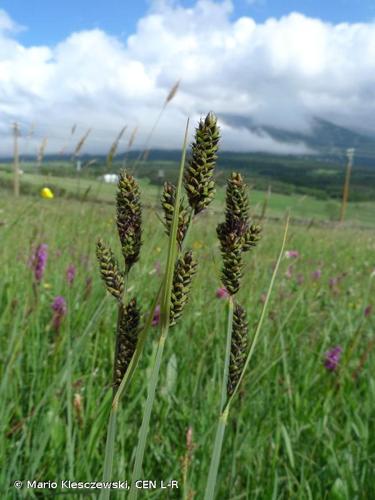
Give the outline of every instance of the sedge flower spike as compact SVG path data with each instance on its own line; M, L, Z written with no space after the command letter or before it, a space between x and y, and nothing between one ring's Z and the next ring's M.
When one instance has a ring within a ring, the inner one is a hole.
M123 255L125 263L126 274L134 264L138 261L142 242L142 208L140 200L140 192L139 187L133 176L122 170L119 176L117 196L117 226Z
M184 173L184 185L188 198L190 206L196 214L204 210L210 204L214 197L215 193L215 183L213 178L217 157L218 145L220 138L220 129L217 124L217 117L212 113L208 113L205 119L200 120L195 132L195 139L192 145L190 159Z
M161 203L164 214L164 224L167 236L170 236L172 225L174 213L174 209L176 201L176 188L173 184L165 181L161 198ZM183 205L183 203L180 204L177 237L177 241L180 247L181 247L183 241L187 231L189 220L189 215L187 209Z
M240 173L233 172L227 183L225 221L217 226L217 234L220 244L221 253L223 258L222 281L228 292L233 295L238 292L242 275L242 254L248 251L255 246L260 239L261 227L250 223L249 210L249 205L247 193L247 187Z
M193 277L196 272L197 267L197 263L194 258L191 251L188 251L178 259L175 266L172 289L170 312L170 327L174 326L181 315L185 306L188 301Z
M114 392L116 392L126 372L135 351L138 339L140 319L140 312L134 297L125 307L122 303L120 306L122 308L116 342L116 351L114 365L114 377L113 382Z
M121 300L124 290L124 278L123 274L120 270L118 263L110 247L106 245L102 239L98 239L96 253L99 264L101 276L106 286L108 292L110 292L116 299Z
M248 348L248 325L244 308L236 303L233 314L233 323L229 369L229 374L227 388L228 398L232 395L241 376L246 360Z

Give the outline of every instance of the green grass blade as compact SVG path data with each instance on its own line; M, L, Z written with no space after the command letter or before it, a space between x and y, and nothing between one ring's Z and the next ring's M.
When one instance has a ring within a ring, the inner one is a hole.
M141 477L143 461L150 421L160 369L164 348L165 342L168 335L169 325L170 305L174 270L177 253L177 235L182 183L186 155L187 139L189 121L188 119L186 127L179 173L179 178L176 193L176 197L173 220L169 239L167 263L163 291L161 310L161 333L158 346L153 364L151 376L148 387L148 394L141 427L139 433L139 437L132 477L132 482L129 500L136 500L139 491L135 487L135 482Z
M220 411L220 415L215 437L215 440L213 452L211 459L209 472L205 495L205 500L208 500L214 498L214 494L220 460L222 445L224 437L226 423L228 416L228 411L222 413L227 399L227 390L232 339L233 317L233 299L231 296L228 301L226 348L223 374L221 396Z
M103 482L110 481L111 479L115 444L116 428L117 414L118 406L112 406L110 416L108 427L106 445L104 465L103 478ZM101 500L108 500L110 497L110 489L104 488L101 491L99 498Z
M160 295L161 287L160 287L157 295L152 305L145 325L140 334L137 344L137 346L128 368L114 397L112 403L109 422L108 425L103 474L103 482L111 481L113 460L115 445L115 432L117 415L120 397L125 392L131 381L135 371L144 346L148 331L151 325L156 305ZM108 489L103 489L100 496L100 500L108 500L110 493Z
M270 283L266 298L254 337L242 372L239 380L232 395L228 400L225 406L226 394L226 380L228 376L229 359L227 359L230 354L232 325L233 317L233 303L230 299L231 307L229 304L228 323L227 336L226 355L224 371L224 377L222 391L222 406L216 433L214 447L210 465L204 500L212 500L214 497L222 447L225 431L225 427L227 422L231 403L239 387L254 351L257 340L259 336L272 290L283 254L288 230L289 219L287 218L282 245L279 254L278 258Z
M208 478L205 493L204 500L213 500L214 496L217 478L221 455L222 446L229 412L229 408L227 406L221 415L220 415L217 428L216 433L212 457L211 460Z

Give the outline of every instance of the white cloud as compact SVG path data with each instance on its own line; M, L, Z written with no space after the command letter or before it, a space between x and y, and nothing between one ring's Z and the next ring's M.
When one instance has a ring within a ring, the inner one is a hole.
M180 148L186 117L190 115L193 122L210 109L223 118L223 148L277 152L307 152L303 144L286 144L278 142L266 134L244 128L243 119L250 119L254 125L270 125L288 130L309 131L312 117L320 117L351 128L375 132L375 23L342 24L334 25L296 13L259 24L248 16L232 21L233 6L230 1L219 2L200 0L191 8L183 8L175 1L159 0L153 3L150 12L139 20L136 31L124 42L98 29L74 33L54 47L43 46L25 47L14 37L18 24L0 9L0 131L4 137L2 154L11 152L10 123L17 119L25 131L28 124L35 122L35 141L28 140L28 148L34 149L44 135L49 136L48 152L57 151L66 143L72 124L78 122L77 136L90 126L94 129L84 150L95 152L107 150L119 129L125 124L141 127L137 146L142 145L171 87L178 78L182 80L180 90L165 112L155 133L152 146ZM224 121L230 114L232 121Z

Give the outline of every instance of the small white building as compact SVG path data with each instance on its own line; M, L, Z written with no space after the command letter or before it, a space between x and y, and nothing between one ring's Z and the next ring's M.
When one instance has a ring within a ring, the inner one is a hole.
M111 174L107 173L109 174L104 174L104 175L100 177L100 179L107 183L117 183L118 181L119 176L116 174Z

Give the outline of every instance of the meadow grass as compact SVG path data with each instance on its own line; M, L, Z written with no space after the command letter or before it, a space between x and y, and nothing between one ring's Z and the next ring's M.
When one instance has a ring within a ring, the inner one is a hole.
M259 340L239 395L233 406L224 441L217 485L217 499L347 498L356 499L374 498L375 437L375 358L373 352L374 313L364 314L365 308L374 302L374 232L353 227L309 228L291 224L286 249L299 251L299 258L283 260ZM43 200L25 196L16 201L4 192L0 202L1 273L0 280L1 405L0 482L4 498L39 498L30 490L17 491L11 486L15 480L101 480L115 341L116 306L104 291L97 268L94 245L100 235L116 248L113 205L69 200ZM165 349L143 465L145 479L180 480L179 491L141 491L144 498L181 498L185 486L186 498L202 498L208 474L220 397L226 330L222 299L216 297L221 259L214 228L223 217L208 209L195 223L188 237L200 263L183 321L171 331ZM138 369L119 407L116 438L116 457L111 478L130 480L138 432L158 338L157 329L150 329ZM254 334L283 234L283 224L265 221L262 241L247 263L239 299L248 312L250 337ZM160 284L159 265L164 269L168 243L154 209L145 209L144 239L148 247L132 272L131 294L141 297L144 312L151 308ZM49 255L43 280L37 288L37 301L29 259L37 244L47 242ZM342 346L344 355L354 346L350 357L338 372L328 372L323 365L325 351L336 345ZM51 304L57 295L67 300L67 312L58 331L53 330ZM78 270L71 287L66 280L66 270L71 263ZM220 206L222 195L214 202ZM105 186L113 194L115 187Z
M271 193L267 209L267 215L271 217L282 217L287 210L291 211L293 217L307 221L338 221L340 212L340 200L320 200L310 196L294 194L288 195L277 193ZM66 190L67 194L77 195L77 178L40 175L35 173L24 173L21 178L21 184L30 185L36 194L42 187L50 185ZM79 184L79 195L91 201L95 200L113 204L115 199L116 185L112 184L107 184L99 180L94 179L82 178ZM345 219L347 225L363 225L369 227L375 227L375 202L350 202L347 207ZM137 179L143 194L143 203L153 207L159 203L161 187L150 184L147 178ZM262 191L252 190L251 207L252 213L261 214L266 194ZM217 192L211 206L215 211L220 212L223 206L225 197L225 187L217 186ZM12 183L12 172L0 171L0 186L2 181Z

